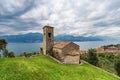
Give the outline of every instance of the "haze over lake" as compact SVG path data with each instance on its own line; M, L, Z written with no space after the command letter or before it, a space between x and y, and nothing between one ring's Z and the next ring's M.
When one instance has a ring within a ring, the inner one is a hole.
M39 52L39 49L42 44L43 43L9 43L7 47L8 50L10 51L14 51L16 54L17 55L23 52ZM83 42L74 42L79 45L81 50L87 50L91 48L97 48L104 45L115 44L120 44L120 41L87 41Z

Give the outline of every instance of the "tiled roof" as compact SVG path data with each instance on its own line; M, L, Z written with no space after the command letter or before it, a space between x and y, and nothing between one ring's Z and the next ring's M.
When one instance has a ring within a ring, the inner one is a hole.
M67 45L71 43L72 42L54 42L54 46L52 47L57 48L63 48Z
M54 42L54 44L53 48L63 48L69 44L73 42ZM42 44L41 49L43 46ZM77 45L77 44L76 43L76 45Z

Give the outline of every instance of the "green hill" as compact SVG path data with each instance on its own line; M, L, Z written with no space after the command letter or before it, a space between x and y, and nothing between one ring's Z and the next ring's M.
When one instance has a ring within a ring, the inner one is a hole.
M80 65L61 64L58 63L47 56L35 56L37 57L29 58L0 58L0 80L120 80L116 77L100 69L94 68L96 67L89 65L91 64L84 63Z

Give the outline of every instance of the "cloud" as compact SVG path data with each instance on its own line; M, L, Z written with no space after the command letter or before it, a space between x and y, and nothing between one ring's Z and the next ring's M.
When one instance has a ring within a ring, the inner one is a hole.
M8 18L6 19L10 18L11 19L12 18L19 17L19 16L24 14L26 12L30 10L33 6L34 2L31 0L18 0L20 1L16 0L12 0L8 1L9 0L1 0L0 3L0 18ZM26 4L27 3L29 4Z
M30 32L42 32L42 27L47 24L51 25L55 27L55 35L66 34L75 35L94 36L114 36L119 37L120 33L120 0L8 0L1 0L0 3L0 31L1 35L10 34L22 34Z

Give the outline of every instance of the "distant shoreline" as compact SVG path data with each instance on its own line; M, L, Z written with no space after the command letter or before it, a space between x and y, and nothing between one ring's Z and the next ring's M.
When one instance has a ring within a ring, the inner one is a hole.
M9 49L7 50L13 51L17 54L24 52L38 52L40 48L40 47L42 44L42 42L38 43L10 43L9 41L7 48ZM76 41L74 42L80 46L80 50L87 50L91 48L97 48L101 46L113 44L118 44L119 43L120 45L120 41L83 41L85 42L81 41Z
M93 41L54 41L57 42L95 42ZM7 42L10 43L44 43L42 42ZM99 41L97 42L103 42L101 41L103 40Z

